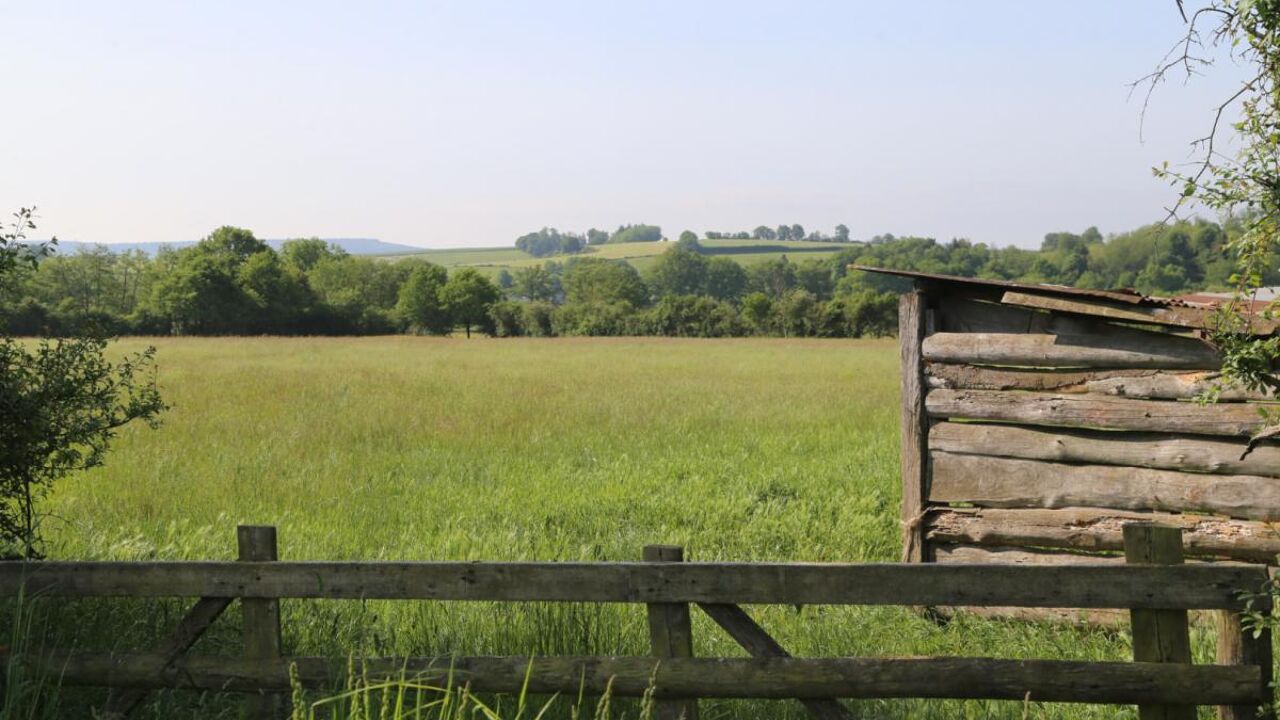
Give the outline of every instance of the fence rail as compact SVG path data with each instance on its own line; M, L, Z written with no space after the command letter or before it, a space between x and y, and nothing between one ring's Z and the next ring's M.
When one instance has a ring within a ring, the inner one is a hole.
M654 693L658 719L697 718L697 698L795 698L818 718L853 718L837 698L970 698L1130 704L1169 718L1195 718L1195 705L1218 705L1221 718L1270 717L1271 635L1243 627L1241 592L1259 592L1269 580L1264 568L1249 565L1181 564L1181 530L1133 524L1124 528L1128 565L1046 566L896 564L687 563L679 547L650 546L643 562L587 563L425 562L277 562L274 528L239 527L240 562L48 562L0 565L0 595L200 597L172 634L147 653L54 652L20 659L56 673L68 684L111 687L104 714L128 715L152 689L177 688L247 693L249 717L278 717L292 668L304 687L330 687L345 676L347 658L282 656L279 600L298 598L629 603L648 605L651 657L431 657L362 659L370 673L469 683L476 692L519 692L527 680L530 692L602 693L632 696ZM976 658L794 658L744 611L740 604L798 604L1111 608L1131 610L1136 663ZM243 605L245 650L242 657L191 656L185 652L236 598ZM689 610L696 605L753 656L749 658L694 658ZM1220 610L1218 664L1192 665L1186 610ZM1270 612L1264 595L1251 609Z

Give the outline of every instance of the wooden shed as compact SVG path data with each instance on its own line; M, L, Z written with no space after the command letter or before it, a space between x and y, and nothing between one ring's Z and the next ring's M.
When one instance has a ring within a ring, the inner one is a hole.
M1235 390L1224 392L1217 404L1200 404L1193 399L1214 380L1221 359L1203 331L1213 321L1214 307L1123 292L982 280L932 274L857 268L909 278L915 285L899 304L902 378L902 513L904 560L919 562L1049 563L1085 560L1105 561L1122 547L1122 524L1139 519L1182 527L1188 556L1273 564L1280 547L1280 448L1267 442L1246 453L1249 438L1263 427L1258 404L1275 402L1275 396ZM1274 321L1254 324L1258 333L1276 332Z

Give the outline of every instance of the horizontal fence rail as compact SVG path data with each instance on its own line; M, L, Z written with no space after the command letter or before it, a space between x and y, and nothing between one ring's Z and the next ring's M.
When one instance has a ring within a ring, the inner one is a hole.
M1264 567L1239 565L1133 565L1104 567L977 565L705 563L367 562L43 562L31 564L0 564L0 595L15 595L22 586L29 595L172 597L376 599L420 599L462 601L530 601L610 603L717 603L825 605L987 605L1021 607L1241 609L1240 592L1263 589L1268 577Z
M658 698L904 698L1025 700L1028 695L1036 701L1131 704L1151 703L1258 704L1264 699L1258 666L1200 666L1158 663L962 658L757 658L506 657L372 658L362 661L364 671L375 677L407 676L421 682L468 684L475 692L518 693L524 688L538 694L587 692L639 698L651 690ZM296 677L304 687L330 688L348 673L347 659L315 657L280 658L270 661L225 657L185 657L166 667L162 658L152 655L82 654L50 657L47 662L68 684L155 689L163 688L246 692L291 689L289 667L296 665Z

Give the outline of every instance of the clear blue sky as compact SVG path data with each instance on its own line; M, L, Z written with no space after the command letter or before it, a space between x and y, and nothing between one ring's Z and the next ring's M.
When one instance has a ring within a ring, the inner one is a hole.
M887 232L1030 246L1054 229L1120 231L1161 218L1171 191L1150 176L1151 165L1188 159L1188 141L1206 129L1211 108L1242 71L1227 63L1188 86L1169 84L1157 95L1139 142L1140 98L1128 99L1127 83L1150 70L1182 29L1174 0L1046 2L551 2L522 3L170 2L12 2L0 7L0 69L7 105L0 117L0 206L40 205L42 230L67 239L114 242L192 240L225 223L248 227L262 237L367 237L431 247L510 244L518 234L546 225L575 230L639 222L660 223L671 238L682 229L743 229L786 222L827 230L844 221L857 239Z

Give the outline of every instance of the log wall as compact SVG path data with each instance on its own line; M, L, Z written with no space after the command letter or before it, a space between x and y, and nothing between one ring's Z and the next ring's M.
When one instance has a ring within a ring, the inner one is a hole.
M904 393L903 535L913 542L906 559L923 562L1044 564L1118 562L1125 523L1151 521L1183 528L1190 558L1274 564L1280 545L1280 445L1265 443L1246 453L1248 439L1262 427L1259 406L1274 406L1278 398L1265 392L1226 388L1216 404L1197 403L1197 397L1214 386L1221 357L1203 337L1212 315L1197 308L1134 305L1131 309L1077 295L998 290L934 280L918 282L902 338Z

